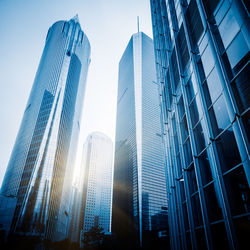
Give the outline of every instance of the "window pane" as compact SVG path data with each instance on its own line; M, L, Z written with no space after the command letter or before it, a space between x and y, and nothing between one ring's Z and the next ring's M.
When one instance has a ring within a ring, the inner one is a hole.
M222 223L218 223L211 225L211 230L213 241L214 250L215 249L229 249L227 236L225 228L225 226L224 222L220 222Z
M210 222L216 221L222 219L222 212L221 207L219 204L215 191L214 183L209 184L204 190L205 197L207 210L208 216Z
M210 46L208 45L205 50L201 57L202 62L206 77L207 75L208 77L208 75L212 69L214 65L214 59Z
M232 215L237 215L241 214L248 213L250 212L250 193L248 184L243 167L241 166L235 170L231 172L230 172L224 176L224 180L228 196L231 209Z
M202 117L202 112L200 100L198 96L196 96L196 97L190 105L189 107L190 109L190 114L191 118L192 126L195 126L197 123Z
M244 37L243 38L242 32L239 32L238 34L232 42L227 49L227 54L232 68L234 68L239 61L248 53L249 49Z
M196 194L192 197L191 198L191 203L193 215L194 223L195 226L200 226L202 223L202 218L201 211L200 202L199 198L198 193Z
M248 216L244 216L246 217L242 217L234 219L233 220L237 237L239 246L239 249L245 249L248 244L249 246L249 241L250 223L250 217Z
M202 184L205 185L209 182L212 181L212 175L210 167L210 165L207 153L205 150L199 158L199 167L201 175L202 180Z
M188 128L186 118L186 116L184 116L184 117L180 124L181 128L182 139L183 141L184 142L189 134L188 132Z
M215 67L207 79L207 84L209 91L212 102L213 102L218 98L222 91L222 88L218 73L217 69Z
M200 121L194 129L194 135L196 147L197 151L197 155L198 154L205 148L205 142L203 130L201 124L201 123Z
M189 189L190 194L192 194L196 192L197 190L197 185L195 171L193 167L191 170L187 170L188 183Z
M235 137L231 127L221 135L217 141L216 146L217 144L218 155L221 162L222 170L224 172L241 163L241 158L239 152L238 147L236 143Z
M178 103L179 118L181 120L185 112L184 106L183 97L181 96Z
M249 82L250 68L250 63L248 63L248 64L235 80L232 84L232 87L236 102L237 102L240 112L244 112L246 109L250 107L250 86Z
M185 142L184 147L184 153L187 165L188 166L192 161L192 155L190 143L189 139Z
M225 102L224 97L222 94L220 97L209 111L209 114L211 121L212 126L215 136L219 134L221 132L230 124L230 120L228 114Z
M229 11L222 21L220 25L219 24L219 29L223 42L225 48L227 48L230 43L238 32L240 28L238 23L232 11L230 9Z
M187 9L186 14L187 24L190 31L191 36L193 44L196 45L200 38L204 29L200 15L197 5L196 1L195 0L191 0Z

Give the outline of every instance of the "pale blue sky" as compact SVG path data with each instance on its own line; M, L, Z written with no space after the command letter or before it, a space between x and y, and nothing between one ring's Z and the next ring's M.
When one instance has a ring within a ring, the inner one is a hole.
M48 28L57 20L68 20L78 14L82 29L88 36L91 46L91 62L88 76L81 131L78 155L79 160L83 143L88 134L94 131L100 131L111 137L114 142L115 130L116 100L118 77L118 63L132 34L137 32L137 16L140 16L140 30L152 37L152 32L149 0L0 0L0 53L1 57L0 64L0 156L0 186L2 181L21 121L43 49Z

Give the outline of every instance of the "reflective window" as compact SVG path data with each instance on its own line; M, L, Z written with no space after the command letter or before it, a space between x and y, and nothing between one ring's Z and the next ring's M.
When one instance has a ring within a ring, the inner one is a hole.
M218 0L202 0L203 4L204 4L205 10L207 14L208 17L209 15L210 17L211 13L212 15L217 6L220 1Z
M211 181L212 181L212 175L209 161L208 156L206 151L204 151L199 157L198 159L199 163L199 167L201 175L202 180L202 184L205 185Z
M184 144L183 146L184 148L184 153L187 165L188 166L192 161L193 160L192 155L190 143L190 142L189 138Z
M231 127L223 133L218 139L216 142L218 153L219 158L221 162L222 170L222 172L225 172L235 166L241 163L241 159L238 148L233 131L232 132L232 127Z
M221 81L220 80L217 69L215 67L210 74L207 79L207 84L209 91L212 102L213 102L218 98L222 91Z
M187 24L190 31L191 37L194 45L196 45L200 38L204 29L200 15L197 5L196 0L191 0L188 7L186 12Z
M224 176L224 180L226 188L231 209L232 215L236 215L250 212L250 194L249 187L244 170L242 166L240 166L235 170L230 172Z
M242 32L239 32L232 42L228 47L226 51L227 51L228 58L232 68L234 68L239 61L248 53L249 49L244 37L243 38Z
M238 22L237 22L235 17L233 14L232 10L229 10L229 11L222 21L218 28L219 28L220 33L223 41L224 47L227 48L230 43L238 32L239 32L240 28Z
M181 120L185 112L184 106L183 97L181 96L178 103L179 118Z
M200 203L199 197L197 192L195 195L191 197L191 203L193 215L194 223L195 227L198 226L200 226L202 223L202 219Z
M240 112L243 112L250 107L250 86L249 82L250 68L250 63L247 64L247 65L233 82L232 85L232 87L236 102L237 102L238 106Z
M208 75L212 69L214 65L214 59L212 51L209 45L208 45L203 53L201 57L202 62L204 71L206 76L208 76Z
M182 139L184 142L189 134L188 131L188 127L186 119L186 117L185 115L180 124L181 128Z
M196 82L194 74L192 74L192 75L188 81L186 85L187 94L188 102L189 103L191 102L198 90L197 89L197 82Z
M199 98L197 95L196 97L190 105L189 107L190 109L190 114L191 118L192 126L195 126L197 123L202 117L201 102L200 104Z
M214 183L211 183L211 184L204 188L204 193L207 207L207 211L210 223L211 222L216 221L222 219L222 212L221 207L219 204L215 190Z
M209 111L209 114L211 121L212 126L215 136L217 135L221 132L230 124L230 120L228 114L225 102L223 95L222 94L218 100L217 100L213 106Z
M186 37L184 31L183 24L180 29L178 34L177 39L179 45L180 57L182 65L182 69L184 70L186 66L189 59L189 55L188 50Z
M201 124L201 122L199 122L195 128L193 129L195 141L197 153L198 155L205 147L205 142L203 130Z
M197 192L198 188L197 187L196 177L194 168L193 167L187 171L188 182L189 190L190 194L194 194L193 193Z

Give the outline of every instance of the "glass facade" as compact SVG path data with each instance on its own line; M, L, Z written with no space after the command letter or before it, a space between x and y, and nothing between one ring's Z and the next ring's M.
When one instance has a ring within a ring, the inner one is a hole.
M69 21L59 21L52 25L48 32L43 53L34 82L21 125L4 179L1 191L4 195L12 195L17 197L17 203L11 227L12 233L24 233L28 235L40 236L57 241L65 239L68 233L70 210L69 202L71 193L72 175L80 121L88 68L90 60L90 46L87 38L81 29L78 18L75 17Z
M81 202L80 207L80 231L81 241L84 237L84 233L89 231L94 227L101 227L106 235L111 233L112 196L113 174L113 144L110 138L99 132L94 132L88 136L84 145L82 167L80 177L79 193Z
M160 111L155 69L153 44L152 39L147 36L142 32L138 32L132 36L122 57L119 64L118 96L117 103L116 138L114 170L113 202L112 231L119 240L126 243L128 236L131 242L143 245L150 238L146 236L152 231L157 232L167 228L167 218L166 181L164 165L163 146L161 134Z
M168 178L167 194L169 202L169 221L171 245L172 249L243 249L248 243L248 236L250 232L250 194L249 127L250 103L249 73L249 13L245 1L233 0L212 0L151 0L151 11L154 40L157 81L160 86L161 112Z

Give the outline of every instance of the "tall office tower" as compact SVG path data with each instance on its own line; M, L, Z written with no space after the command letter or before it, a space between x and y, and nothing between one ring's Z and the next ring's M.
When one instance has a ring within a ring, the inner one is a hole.
M92 132L87 138L83 150L83 155L82 170L80 176L83 181L80 184L81 205L80 206L80 231L81 237L84 237L84 233L89 231L93 227L98 227L102 228L105 234L109 234L111 231L111 222L112 200L113 169L113 144L110 138L99 132Z
M249 148L250 129L249 122L250 111L249 64L249 48L250 44L249 35L249 7L247 1L231 0L218 1L194 0L189 1L183 0L151 0L151 9L158 83L161 89L162 123L164 127L164 139L167 158L170 237L172 249L231 249L244 248L249 241L250 225L250 195L249 191L250 177Z
M81 29L77 16L69 21L59 21L52 25L48 32L43 53L23 118L22 122L8 166L3 183L1 191L4 195L10 195L17 196L17 204L12 225L12 232L20 232L33 235L41 235L53 240L63 240L67 234L68 219L70 212L69 204L71 188L71 182L78 136L88 68L90 61L90 47L88 39Z
M138 32L132 36L122 57L119 64L119 76L117 105L116 138L114 172L113 201L112 231L120 242L128 243L128 238L138 244L143 245L150 237L146 236L151 232L167 228L167 218L166 181L164 165L163 147L161 135L160 110L155 68L153 43L152 39L147 36L142 32ZM157 220L156 216L165 215L163 220Z

